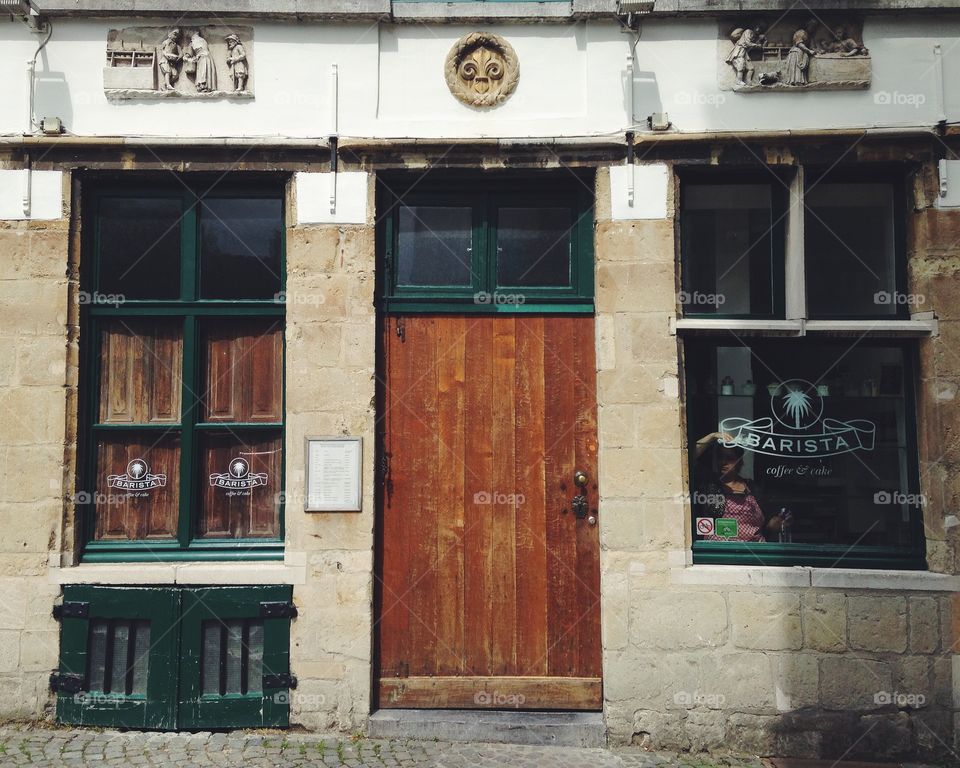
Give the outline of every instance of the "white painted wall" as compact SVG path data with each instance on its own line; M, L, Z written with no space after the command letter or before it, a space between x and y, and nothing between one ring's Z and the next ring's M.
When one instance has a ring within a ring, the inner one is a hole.
M619 134L628 128L625 69L629 38L610 22L545 25L488 25L484 28L508 37L519 55L521 83L510 100L494 110L476 110L461 104L446 90L442 65L452 43L474 27L455 25L298 24L256 23L254 49L256 99L248 102L172 100L109 102L102 92L102 70L107 30L132 24L130 19L80 21L56 20L54 36L38 63L37 114L61 117L71 132L82 135L264 137L323 137L331 131L330 65L340 65L340 135L362 137L541 137ZM737 94L717 88L717 24L710 19L650 21L644 24L634 81L635 111L639 122L652 112L667 111L676 129L685 131L933 125L944 108L950 120L960 122L960 16L871 17L865 21L864 37L873 57L873 87L868 91ZM38 42L21 23L0 23L0 135L21 134L26 122L26 64ZM935 43L942 44L945 81L941 98L933 51ZM165 22L136 19L137 25Z

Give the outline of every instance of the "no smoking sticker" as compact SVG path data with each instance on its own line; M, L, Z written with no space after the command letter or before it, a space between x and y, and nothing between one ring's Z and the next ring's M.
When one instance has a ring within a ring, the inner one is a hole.
M696 524L697 534L705 536L714 534L714 519L707 517L698 517L696 520Z

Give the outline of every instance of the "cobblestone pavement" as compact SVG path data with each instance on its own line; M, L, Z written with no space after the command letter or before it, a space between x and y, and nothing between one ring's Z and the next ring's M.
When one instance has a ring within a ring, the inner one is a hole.
M456 768L471 766L486 768L764 768L765 763L755 758L710 758L703 756L681 756L632 750L614 750L479 744L455 744L439 742L339 738L292 732L251 732L180 734L22 727L0 728L0 766L179 766L242 766L246 768L300 766L371 768L398 766Z

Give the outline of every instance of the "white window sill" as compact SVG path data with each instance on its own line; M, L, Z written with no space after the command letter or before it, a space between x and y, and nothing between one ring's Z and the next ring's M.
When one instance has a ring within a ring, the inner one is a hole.
M788 567L707 565L690 565L670 569L670 583L681 585L711 585L765 587L862 589L872 590L949 592L960 591L960 576L956 576L922 571L822 568L797 566Z
M869 336L891 336L920 337L937 336L939 332L938 321L931 311L913 314L910 319L813 320L780 320L697 318L670 318L670 331L674 336L677 332L692 331L707 331L712 332L731 331L745 333L778 334L790 336L805 336L809 334Z
M49 572L51 581L57 584L149 585L154 584L170 585L179 584L202 585L249 585L304 584L306 579L306 568L304 564L297 565L282 563L209 562L205 563L172 562L161 563L82 564L77 566L51 568Z

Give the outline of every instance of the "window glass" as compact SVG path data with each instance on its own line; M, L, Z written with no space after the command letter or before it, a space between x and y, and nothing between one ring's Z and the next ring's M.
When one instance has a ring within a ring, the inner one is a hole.
M200 297L206 299L271 299L280 292L281 279L282 215L281 199L207 198L200 205Z
M421 206L400 205L398 221L398 248L396 264L396 280L398 286L427 286L470 287L473 283L473 242L472 211L469 207Z
M807 190L805 198L805 261L808 314L811 318L822 317L895 316L903 311L906 298L897 292L893 186L889 184L817 182Z
M174 299L180 296L180 255L182 202L178 199L126 197L114 198L101 199L99 222L99 266L98 291L106 297L119 296L129 300L146 299Z
M702 541L742 541L855 546L911 546L912 520L923 501L916 494L908 437L913 419L906 389L907 360L900 346L804 343L756 343L750 346L689 343L686 350L688 418L691 433L692 501L697 538Z
M532 287L536 286L565 287L570 286L571 246L571 210L567 208L502 207L498 210L497 229L497 285L503 287Z
M683 280L680 302L685 315L706 314L767 316L774 314L774 296L778 289L774 284L775 248L772 188L767 184L691 184L683 185L681 221Z

